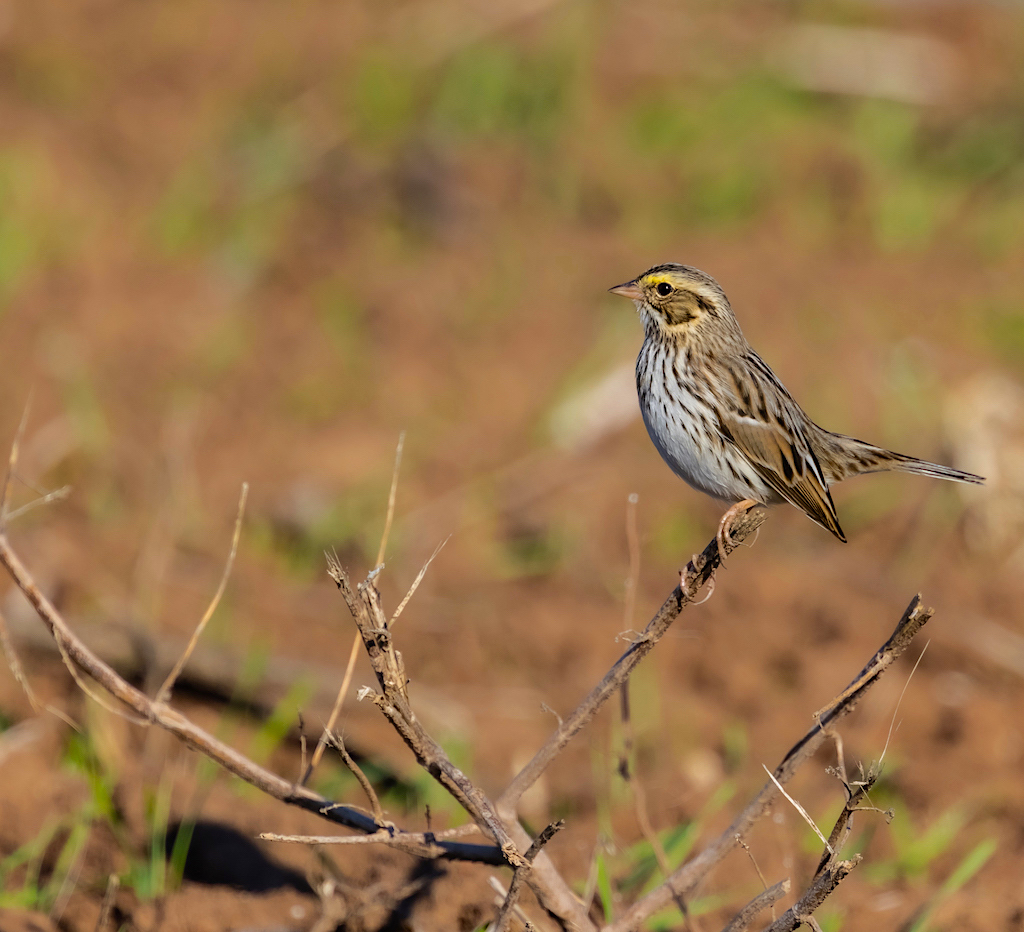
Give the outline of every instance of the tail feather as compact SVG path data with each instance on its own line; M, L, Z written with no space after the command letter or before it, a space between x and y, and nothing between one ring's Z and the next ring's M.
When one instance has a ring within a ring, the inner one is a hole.
M816 452L831 483L856 475L886 471L897 471L972 484L984 484L985 478L977 475L888 450L853 438L825 431L826 436L821 438L823 448Z
M886 451L891 460L889 466L880 467L899 471L959 482L980 485L985 483L985 478L974 474L890 451Z

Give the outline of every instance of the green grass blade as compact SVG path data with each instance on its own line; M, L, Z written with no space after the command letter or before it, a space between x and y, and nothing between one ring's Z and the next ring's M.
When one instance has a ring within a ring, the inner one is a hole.
M932 916L938 907L968 882L984 865L998 848L998 839L991 837L981 842L972 849L948 877L939 890L926 905L921 914L910 928L909 932L926 932L930 927Z

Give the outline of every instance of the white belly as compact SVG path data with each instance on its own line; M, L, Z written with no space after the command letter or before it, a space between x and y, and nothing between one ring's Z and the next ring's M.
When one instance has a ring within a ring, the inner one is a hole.
M671 469L693 487L716 498L732 502L750 498L768 503L777 498L738 449L719 434L716 418L707 404L690 392L684 390L672 372L666 355L648 353L646 345L638 358L638 393L643 420L653 443ZM645 369L653 383L665 386L665 391L645 391L641 385L646 380Z

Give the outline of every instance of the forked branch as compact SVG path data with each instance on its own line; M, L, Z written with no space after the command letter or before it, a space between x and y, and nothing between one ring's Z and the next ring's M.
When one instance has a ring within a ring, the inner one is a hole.
M572 713L562 721L545 744L515 777L495 803L498 811L505 820L516 819L516 808L522 796L564 748L594 717L605 702L619 690L639 663L654 647L687 605L693 602L698 592L712 577L723 560L761 526L768 516L764 506L754 505L735 517L725 530L726 554L720 553L717 540L713 539L700 555L695 556L681 573L680 582L645 628L599 683Z
M800 766L812 756L827 738L830 727L849 714L878 679L908 648L914 636L932 616L933 610L923 606L919 595L913 598L891 636L854 680L860 684L854 692L844 690L842 696L787 754L773 772L773 776L726 830L709 844L695 857L676 870L665 882L638 901L621 917L607 928L607 932L632 932L651 916L669 904L676 895L686 898L717 864L743 839L780 794L780 787L789 782ZM831 869L820 871L815 880L816 886L826 874L836 879L825 895L855 866L855 862L842 862ZM836 838L842 833L847 815L845 808Z
M369 834L387 832L394 838L395 846L410 854L431 858L439 857L497 864L506 862L495 846L451 841L428 841L418 837L403 839L403 833L391 826L383 825L358 809L338 804L306 788L290 782L258 765L201 728L169 705L155 702L125 681L82 642L42 592L10 544L5 534L0 534L0 562L30 602L66 657L114 697L147 721L167 730L232 773L271 796L284 802L318 814L329 821Z

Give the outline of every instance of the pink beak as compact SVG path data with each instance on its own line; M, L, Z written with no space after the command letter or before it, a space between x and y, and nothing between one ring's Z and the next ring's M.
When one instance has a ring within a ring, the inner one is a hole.
M643 296L641 291L634 280L614 287L610 288L608 292L619 295L635 300L641 300Z

